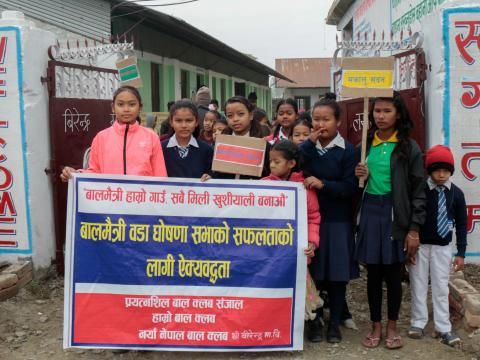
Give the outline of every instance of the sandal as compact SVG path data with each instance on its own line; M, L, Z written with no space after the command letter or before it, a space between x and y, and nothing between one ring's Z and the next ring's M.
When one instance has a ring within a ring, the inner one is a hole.
M381 337L374 337L373 333L369 333L364 339L362 342L362 345L367 348L375 348L379 346L381 339Z
M385 340L385 344L386 348L391 350L396 349L402 348L404 346L402 338L400 335L398 335L391 337L387 337Z

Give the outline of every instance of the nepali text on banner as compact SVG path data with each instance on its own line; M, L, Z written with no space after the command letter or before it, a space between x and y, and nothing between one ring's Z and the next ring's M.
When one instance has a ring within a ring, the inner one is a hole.
M303 185L291 182L214 180L206 182L188 179L162 179L105 175L78 174L70 183L68 202L64 339L64 347L109 348L202 351L240 351L301 350L303 346L303 330L306 272L306 260L303 250L307 245L306 197Z

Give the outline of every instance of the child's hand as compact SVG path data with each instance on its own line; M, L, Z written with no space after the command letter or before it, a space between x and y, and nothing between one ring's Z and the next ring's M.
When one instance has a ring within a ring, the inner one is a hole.
M305 255L308 257L313 257L314 255L315 250L315 246L314 244L309 242L308 245L307 249L304 250Z
M77 172L78 171L70 167L66 166L63 169L61 174L60 175L61 180L64 182L68 182L68 181L72 176L72 174Z
M324 187L324 183L320 180L313 176L309 176L311 177L307 177L304 181L304 184L305 188L310 189L316 189L320 190Z
M411 230L407 233L404 244L404 249L407 253L406 255L407 259L409 259L412 265L415 265L415 256L417 252L420 245L419 235L417 231Z
M312 130L309 137L310 141L313 141L311 142L316 143L318 141L320 134L320 129L316 129L318 130Z
M205 175L204 173L200 179L201 182L204 182L211 179L211 176L210 175L205 173Z
M453 271L455 272L463 270L464 266L464 258L459 256L456 256L453 263Z
M366 181L369 175L369 171L367 165L363 163L358 163L355 169L355 176L359 178L359 179L363 179Z

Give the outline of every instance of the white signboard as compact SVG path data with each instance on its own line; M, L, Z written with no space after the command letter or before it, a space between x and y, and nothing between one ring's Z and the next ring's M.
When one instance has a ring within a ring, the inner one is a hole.
M467 256L474 257L473 262L480 262L480 123L479 119L480 105L480 7L449 8L443 11L443 26L445 73L443 128L445 145L450 146L454 154L456 165L456 174L454 181L465 193L467 205L468 217L467 229L469 246L467 250Z
M408 35L407 31L411 29L413 34L414 33L422 30L421 19L432 12L447 0L391 0L392 12L392 32L396 33L402 30ZM383 2L388 3L388 0Z
M31 237L30 214L28 200L28 176L26 156L26 141L24 111L22 54L20 30L16 27L6 26L8 27L0 27L0 253L16 253L31 254Z

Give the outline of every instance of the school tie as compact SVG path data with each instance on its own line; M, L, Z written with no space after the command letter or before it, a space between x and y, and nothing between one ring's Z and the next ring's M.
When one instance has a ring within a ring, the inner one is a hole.
M325 155L328 151L330 149L326 148L317 148L317 153L318 151L319 156L321 156Z
M178 150L180 158L182 158L183 159L187 157L189 150L189 146L185 147L182 147L178 146Z
M448 220L446 204L445 187L443 186L437 186L438 196L438 203L437 226L437 233L441 238L445 238L449 232Z

